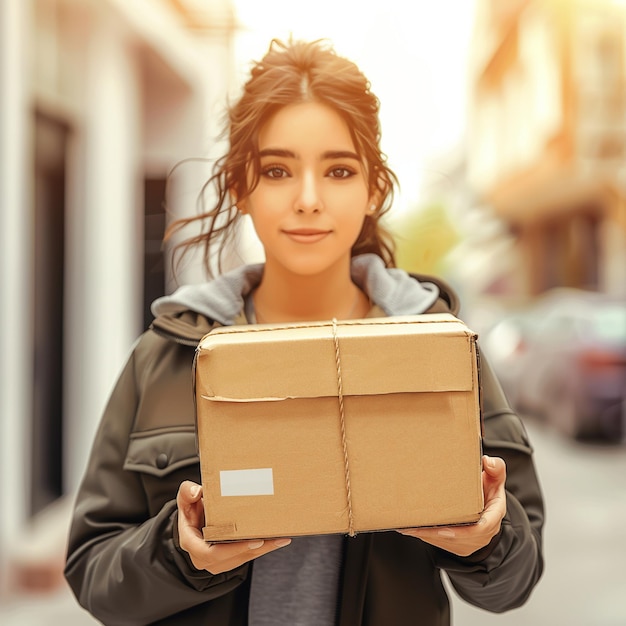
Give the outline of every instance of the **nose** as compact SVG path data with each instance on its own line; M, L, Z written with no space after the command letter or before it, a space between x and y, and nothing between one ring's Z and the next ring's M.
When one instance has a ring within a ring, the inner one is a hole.
M298 213L317 213L321 211L323 207L320 191L316 182L314 173L307 171L303 175L301 184L294 205L294 210Z

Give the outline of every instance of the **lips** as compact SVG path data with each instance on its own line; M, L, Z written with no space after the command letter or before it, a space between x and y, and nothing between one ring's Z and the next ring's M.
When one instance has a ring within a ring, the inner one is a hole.
M305 228L301 228L297 229L283 230L284 234L297 243L315 243L323 239L330 234L331 230L325 230Z

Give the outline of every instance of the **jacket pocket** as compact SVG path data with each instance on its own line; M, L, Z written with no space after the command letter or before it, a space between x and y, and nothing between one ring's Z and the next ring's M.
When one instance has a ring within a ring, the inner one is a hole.
M191 426L186 428L165 428L143 432L132 433L130 439L124 466L125 470L147 474L159 478L163 478L178 470L198 464L199 460L197 450L195 429Z

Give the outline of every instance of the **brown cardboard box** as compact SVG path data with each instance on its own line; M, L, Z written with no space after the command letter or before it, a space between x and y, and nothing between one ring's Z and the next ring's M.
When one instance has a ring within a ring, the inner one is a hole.
M476 522L483 508L481 473L481 430L476 335L452 315L432 314L419 316L281 325L255 325L217 329L202 339L196 357L197 426L206 522L204 538L212 541L335 533L355 534L362 531Z

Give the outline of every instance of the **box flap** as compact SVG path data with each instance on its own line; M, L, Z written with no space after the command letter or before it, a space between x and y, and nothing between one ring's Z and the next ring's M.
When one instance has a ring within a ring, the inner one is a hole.
M476 335L454 316L445 314L426 315L341 321L334 324L330 321L301 324L257 325L220 328L205 336L198 346L197 396L217 401L252 401L337 396L340 375L344 395L373 395L407 392L430 392L467 391L473 389ZM339 370L337 362L337 344L339 348Z

